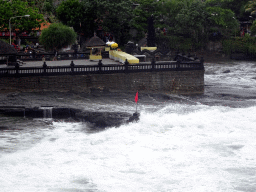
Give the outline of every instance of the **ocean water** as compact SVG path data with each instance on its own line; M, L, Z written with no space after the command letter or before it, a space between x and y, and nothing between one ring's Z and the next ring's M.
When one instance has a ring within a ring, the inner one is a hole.
M139 98L138 110L141 114L138 122L127 124L117 128L114 127L99 131L91 131L85 123L57 121L50 119L33 119L0 117L0 126L11 125L12 129L6 130L0 130L0 192L125 192L165 192L169 191L174 192L237 192L256 192L256 76L256 63L250 62L234 62L225 65L215 64L206 64L205 85L205 94L201 96L173 96L165 101L149 97L145 103L143 98ZM110 103L104 102L90 104L92 109L110 110L126 112L136 109L134 104L129 105L125 102ZM222 73L228 69L230 73ZM153 102L148 102L151 98ZM88 107L88 102L84 106Z

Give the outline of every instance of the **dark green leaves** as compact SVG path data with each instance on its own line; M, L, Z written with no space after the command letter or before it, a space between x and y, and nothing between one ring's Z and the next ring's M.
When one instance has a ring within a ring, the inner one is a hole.
M73 44L76 40L76 36L77 36L73 29L69 27L59 23L55 23L53 24L52 24L47 28L43 30L39 39L40 43L43 44L46 50L54 50L54 49L58 50L66 46Z
M43 15L39 13L38 9L30 7L27 2L26 2L19 0L13 0L9 2L8 1L0 0L0 30L9 29L9 19L12 17L28 15L30 15L30 17L25 17L19 18L21 17L11 19L12 28L14 28L18 29L22 32L23 31L31 31L33 28L40 27L40 23L44 22Z

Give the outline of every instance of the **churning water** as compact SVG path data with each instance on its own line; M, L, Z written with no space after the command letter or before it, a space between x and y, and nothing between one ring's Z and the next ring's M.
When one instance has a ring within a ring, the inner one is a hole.
M173 96L171 100L163 101L153 97L151 102L143 103L143 98L139 99L140 104L138 108L141 114L139 121L116 128L111 128L98 132L90 132L85 123L75 122L65 122L41 120L29 120L25 118L0 118L0 124L12 124L13 129L0 131L0 191L5 192L112 192L132 192L137 191L144 192L164 192L168 191L175 192L210 192L223 191L234 192L238 191L255 192L256 188L256 75L256 63L241 62L225 65L217 65L206 64L205 86L205 94L201 96L188 97L180 96ZM119 103L108 105L94 103L91 108L100 108L120 110L121 112L134 110L135 106ZM230 73L222 73L228 69Z

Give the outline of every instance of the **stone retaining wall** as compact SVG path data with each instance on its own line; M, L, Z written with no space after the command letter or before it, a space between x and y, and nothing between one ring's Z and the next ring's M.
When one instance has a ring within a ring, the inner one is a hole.
M80 92L89 92L93 89L116 91L134 92L138 91L142 92L163 93L186 94L204 94L204 70L191 70L189 71L174 71L152 72L127 73L105 74L77 75L49 76L15 77L4 77L0 78L0 92L11 92L15 91L32 92L60 91L61 92L71 91Z

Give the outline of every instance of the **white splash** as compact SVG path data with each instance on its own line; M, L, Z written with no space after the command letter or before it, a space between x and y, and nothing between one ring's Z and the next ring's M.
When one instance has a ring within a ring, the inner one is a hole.
M215 106L171 104L156 112L152 113L142 112L139 122L91 134L86 133L86 126L81 123L53 123L54 129L48 131L44 139L27 150L22 150L9 154L5 154L0 157L0 187L2 192L29 191L67 191L71 192L84 191L111 192L116 191L120 192L145 191L173 191L177 192L208 191L256 191L256 185L256 162L255 119L256 107L244 108L234 108Z

